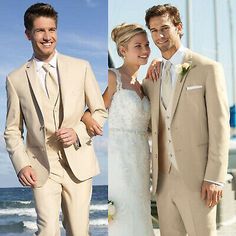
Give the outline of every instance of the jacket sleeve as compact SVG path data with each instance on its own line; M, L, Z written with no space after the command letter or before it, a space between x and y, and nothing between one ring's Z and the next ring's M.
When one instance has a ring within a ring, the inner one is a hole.
M30 165L29 157L28 156L25 150L24 140L23 135L23 113L22 115L19 99L15 89L9 78L8 77L6 81L7 101L7 113L5 130L4 135L7 150L16 172L18 174L21 169L26 166Z
M223 70L222 66L218 63L214 63L216 64L209 65L206 81L206 90L205 97L207 112L209 138L208 159L204 179L213 181L218 182L224 182L226 177L228 162L229 140L230 136L229 117L229 111L227 97L225 81Z
M87 63L85 78L85 87L84 85L85 93L85 101L87 106L91 113L93 118L98 122L100 126L103 126L107 117L108 117L107 111L106 111L103 99L99 87L89 63ZM77 127L75 127L76 132L78 136L81 147L82 146L91 142L91 137L88 135L85 124L81 121L80 121Z

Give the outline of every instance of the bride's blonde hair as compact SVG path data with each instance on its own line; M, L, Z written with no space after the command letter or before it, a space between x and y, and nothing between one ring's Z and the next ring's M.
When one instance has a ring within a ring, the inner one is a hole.
M118 55L122 57L124 57L123 56L120 51L120 46L127 46L128 43L131 38L138 34L143 33L146 35L148 34L146 32L141 25L137 24L130 24L122 23L114 28L111 33L111 37L114 42L116 43L117 51Z

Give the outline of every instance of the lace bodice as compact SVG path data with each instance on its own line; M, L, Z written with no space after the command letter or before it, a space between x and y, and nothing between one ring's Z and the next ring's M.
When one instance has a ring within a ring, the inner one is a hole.
M150 105L149 100L145 96L141 99L136 92L132 90L124 89L122 87L121 77L119 71L115 69L111 70L116 74L117 82L117 90L113 97L112 104L109 110L109 129L117 129L129 131L134 132L146 132L148 127L150 116Z

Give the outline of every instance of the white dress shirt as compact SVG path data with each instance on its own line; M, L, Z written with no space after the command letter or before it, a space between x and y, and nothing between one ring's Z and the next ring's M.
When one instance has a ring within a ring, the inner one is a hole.
M39 60L33 56L33 60L35 64L36 72L41 85L47 95L46 84L46 72L43 68L43 66L45 62ZM47 63L50 65L50 71L54 77L55 78L58 80L57 64L57 52L56 52L52 59Z

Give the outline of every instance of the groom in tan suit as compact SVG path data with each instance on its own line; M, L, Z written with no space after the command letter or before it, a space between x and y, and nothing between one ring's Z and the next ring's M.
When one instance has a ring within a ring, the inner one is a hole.
M62 206L63 218L63 223L68 236L88 236L89 210L92 187L92 177L99 173L99 168L90 137L87 133L85 126L80 120L87 105L96 121L102 126L107 115L98 85L88 62L63 55L56 51L57 33L57 13L51 5L42 3L37 3L28 8L24 15L25 31L26 35L31 42L34 53L32 58L25 64L8 75L6 83L8 104L5 137L8 152L18 177L23 186L30 186L33 190L37 215L38 230L35 235L46 236L60 236L59 213ZM23 130L24 126L27 131L25 144L23 138Z
M181 45L182 25L178 9L171 5L167 4L152 7L146 11L146 25L150 30L154 43L160 50L162 54L161 73L160 79L154 81L146 79L143 84L144 91L150 99L152 119L152 158L153 192L157 194L157 201L161 236L216 236L216 205L222 197L222 191L227 171L229 132L229 117L224 75L221 65L216 62L191 51Z

